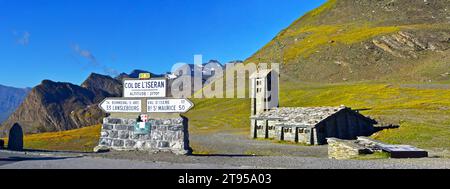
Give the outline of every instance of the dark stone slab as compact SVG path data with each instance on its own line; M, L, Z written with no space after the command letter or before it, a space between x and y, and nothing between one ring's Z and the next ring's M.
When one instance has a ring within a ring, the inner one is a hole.
M423 158L428 157L428 152L424 150L416 148L412 146L404 145L385 145L387 146L382 146L382 150L389 153L391 158Z
M23 149L23 132L22 128L18 123L14 124L12 128L10 129L8 141L8 148L9 150L18 151L22 151Z

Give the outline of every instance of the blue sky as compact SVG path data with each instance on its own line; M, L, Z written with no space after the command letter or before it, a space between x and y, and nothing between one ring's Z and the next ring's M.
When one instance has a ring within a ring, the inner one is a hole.
M0 84L18 87L32 87L38 84L44 79L69 82L79 84L92 72L104 74L114 74L120 72L129 72L134 69L143 69L158 73L163 73L170 70L173 64L181 62L192 63L194 54L202 54L204 62L210 59L215 59L224 63L233 60L245 60L268 42L279 32L308 11L320 6L326 0L127 0L0 0Z

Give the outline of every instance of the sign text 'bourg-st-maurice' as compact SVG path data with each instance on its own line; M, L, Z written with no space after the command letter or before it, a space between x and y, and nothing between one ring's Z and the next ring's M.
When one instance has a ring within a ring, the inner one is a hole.
M184 113L191 109L193 107L193 103L191 102L187 99L149 99L151 100L147 100L147 112L152 113Z
M123 84L124 88L124 97L135 98L151 98L166 97L166 80L125 80Z

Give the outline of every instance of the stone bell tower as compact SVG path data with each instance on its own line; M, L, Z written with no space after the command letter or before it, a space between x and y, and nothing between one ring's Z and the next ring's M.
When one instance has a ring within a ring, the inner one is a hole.
M276 70L270 69L259 70L250 76L251 84L251 116L256 116L261 113L279 107L279 74Z

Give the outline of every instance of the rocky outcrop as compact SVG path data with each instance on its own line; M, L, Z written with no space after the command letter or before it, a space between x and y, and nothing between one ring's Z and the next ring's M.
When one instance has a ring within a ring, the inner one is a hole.
M386 52L394 56L404 58L417 58L419 53L422 51L429 51L442 52L450 48L450 33L445 31L429 32L422 32L420 31L412 32L401 31L391 35L378 37L372 41L373 45Z
M95 94L95 97L94 102L99 102L103 100L104 98L109 97L115 97L120 96L122 95L123 85L122 87L122 82L109 76L102 75L94 73L92 73L81 85L81 87L85 88L91 91Z

